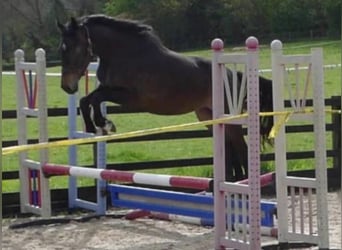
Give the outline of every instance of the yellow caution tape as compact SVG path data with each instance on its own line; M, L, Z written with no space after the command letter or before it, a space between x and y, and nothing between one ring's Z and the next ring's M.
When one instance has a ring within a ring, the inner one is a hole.
M166 132L176 131L196 127L203 126L207 126L220 123L243 118L248 116L246 114L242 114L237 116L229 116L212 120L208 120L204 121L174 125L156 128L140 130L130 132L114 134L102 136L97 136L86 138L71 139L55 141L56 142L47 142L27 145L23 145L8 147L2 149L2 155L7 155L19 152L30 150L34 150L67 146L77 145L90 143L106 141L116 139L122 139L155 134Z
M290 116L292 113L289 112L289 113L282 115L273 126L269 134L268 138L271 139L275 138L279 131L282 126L288 121Z
M84 144L98 142L100 142L117 139L122 139L135 137L175 131L197 127L213 125L231 121L248 117L247 113L242 114L234 116L226 116L221 118L210 120L168 126L156 128L146 129L129 132L108 135L100 136L96 136L87 138L69 139L56 141L25 145L21 145L2 148L2 155L7 155L30 150L35 150L51 148ZM280 115L284 117L278 121L271 130L272 136L275 136L280 127L287 122L288 118L292 112L286 111L281 112L261 112L260 116L276 116ZM327 110L327 112L334 113L341 113L341 110ZM314 112L311 110L306 110L305 113Z
M274 113L273 115L281 116L273 126L269 134L268 138L271 139L275 138L279 131L281 127L287 123L292 114L298 113L303 114L312 113L315 111L311 108L307 108L299 111L294 111L274 112L268 112L264 115L261 113L260 112L260 116L268 116L272 114L270 113ZM324 111L327 113L336 114L341 114L341 110L334 110L328 109Z

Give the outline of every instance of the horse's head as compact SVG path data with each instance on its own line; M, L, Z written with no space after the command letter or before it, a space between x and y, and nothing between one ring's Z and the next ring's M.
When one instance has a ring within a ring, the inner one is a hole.
M92 46L87 27L85 25L79 24L75 18L71 18L70 22L68 24L64 25L58 22L57 23L58 28L61 32L61 42L60 49L62 64L62 73L61 86L63 90L69 94L75 93L78 89L78 82L79 80L86 70L87 67L92 58Z

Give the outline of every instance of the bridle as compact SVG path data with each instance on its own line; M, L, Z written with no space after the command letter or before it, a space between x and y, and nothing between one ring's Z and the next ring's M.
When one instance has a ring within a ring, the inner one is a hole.
M93 49L93 44L91 40L89 30L87 26L83 24L79 27L82 28L84 28L86 36L87 44L87 56L91 58L94 56ZM85 63L82 68L83 70L79 70L73 69L76 70L81 75L79 76L84 76L86 74L88 63L85 62ZM68 71L70 71L69 69Z
M93 57L94 55L93 51L92 42L90 37L89 30L87 26L83 24L81 27L83 27L85 29L86 33L87 38L86 36L87 41L88 45L87 43L87 50L89 54L90 57Z

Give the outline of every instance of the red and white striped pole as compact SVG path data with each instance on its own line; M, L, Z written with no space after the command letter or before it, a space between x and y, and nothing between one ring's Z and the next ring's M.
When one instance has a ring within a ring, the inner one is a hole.
M109 181L118 181L122 182L140 184L162 186L184 188L189 188L199 190L208 190L211 186L212 179L210 178L191 177L181 176L176 176L156 174L142 173L131 172L115 170L99 169L64 165L58 164L46 163L42 168L43 172L46 176L50 176L65 175L73 176L86 177L104 180Z

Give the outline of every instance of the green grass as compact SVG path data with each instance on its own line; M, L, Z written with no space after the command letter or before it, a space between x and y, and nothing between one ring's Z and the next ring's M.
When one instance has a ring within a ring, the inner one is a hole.
M176 140L145 142L119 143L109 145L107 153L108 162L132 162L182 158L205 157L212 155L212 141L210 137L206 139L198 139ZM124 132L190 122L198 121L193 113L176 116L161 116L142 113L135 114L110 115L109 119L113 120L119 132ZM320 41L318 42L305 42L284 44L284 51L288 54L308 53L311 47L322 47L324 51L324 64L340 64L340 41ZM67 107L67 96L60 88L60 79L56 77L48 77L48 107ZM15 109L16 104L15 85L15 76L3 76L3 91L2 104L4 110ZM325 96L340 95L340 68L325 70ZM292 151L311 150L313 146L313 138L306 133L289 136L288 148ZM211 166L170 169L164 169L156 172L160 173L200 176L211 176L212 172ZM50 137L63 137L67 135L67 118L49 118L48 125L48 132ZM6 120L2 123L3 141L17 138L17 120ZM56 148L49 151L50 162L61 163L67 163L67 148ZM271 68L269 45L260 45L260 69ZM91 146L80 146L78 157L80 165L92 163ZM14 170L18 169L18 156L14 155L4 156L2 164L4 171ZM38 124L34 119L30 119L28 129L28 138L37 138ZM3 192L18 191L18 181L3 181ZM291 169L311 168L309 160L291 161ZM185 52L184 54L201 56L211 58L211 50ZM52 187L66 187L66 178L53 178ZM263 163L263 170L273 170L274 166L272 162ZM225 52L235 52L244 49L240 48L226 48ZM48 72L60 72L60 67L48 68ZM37 152L30 152L33 158L38 159ZM327 146L331 145L331 137L327 136ZM87 179L81 181L87 184L93 182ZM272 152L272 147L268 147L266 151ZM81 129L81 118L79 118L79 129ZM263 76L270 77L270 73Z

